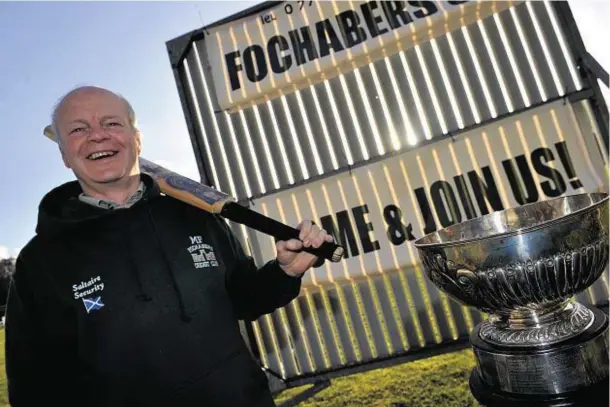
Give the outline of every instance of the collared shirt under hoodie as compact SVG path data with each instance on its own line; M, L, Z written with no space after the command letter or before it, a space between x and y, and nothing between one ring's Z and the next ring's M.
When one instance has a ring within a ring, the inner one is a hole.
M108 210L84 203L77 198L82 191L76 182L67 183L48 193L41 202L36 236L20 251L9 295L6 316L6 364L10 402L14 407L52 405L62 406L115 407L198 406L267 407L274 406L264 374L250 355L239 330L238 319L253 320L291 302L299 293L301 280L285 274L274 260L257 269L222 219L160 193L158 185L147 175L142 175L145 191L140 199L128 209Z
M125 203L121 205L117 202L107 199L101 199L92 197L87 195L83 192L78 197L80 201L103 209L114 210L114 209L129 208L139 201L144 194L146 188L144 182L141 181L136 191L129 198Z

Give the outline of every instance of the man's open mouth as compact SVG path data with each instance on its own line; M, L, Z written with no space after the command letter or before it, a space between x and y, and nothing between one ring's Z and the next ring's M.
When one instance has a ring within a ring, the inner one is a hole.
M87 156L87 159L92 160L97 160L114 156L119 152L117 151L112 151L108 150L110 151L105 151L95 152Z

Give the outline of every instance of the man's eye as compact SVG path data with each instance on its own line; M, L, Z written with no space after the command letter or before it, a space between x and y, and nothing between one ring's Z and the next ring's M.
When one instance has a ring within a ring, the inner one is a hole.
M120 126L118 127L122 126L122 124L118 122L110 122L106 124L108 125L106 126L112 126L112 127L116 126Z
M71 134L84 131L85 129L84 127L80 127L78 128L72 129L69 134Z

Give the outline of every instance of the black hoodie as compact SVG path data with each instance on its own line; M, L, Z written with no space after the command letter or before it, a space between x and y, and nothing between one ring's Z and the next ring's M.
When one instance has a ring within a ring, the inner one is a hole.
M223 220L160 193L158 186L150 177L142 175L147 189L144 197L129 209L104 210L79 201L77 197L82 191L77 182L67 183L49 192L40 204L36 235L20 253L10 290L6 315L6 365L10 401L13 406L70 406L257 407L273 406L265 375L250 355L239 330L238 319L253 320L289 303L299 294L301 279L286 275L273 260L257 270Z

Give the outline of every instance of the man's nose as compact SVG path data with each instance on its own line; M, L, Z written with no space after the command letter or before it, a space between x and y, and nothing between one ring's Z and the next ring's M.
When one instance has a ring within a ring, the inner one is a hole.
M89 139L93 141L98 141L106 139L109 137L107 133L103 127L97 126L95 126L91 128L89 135Z

